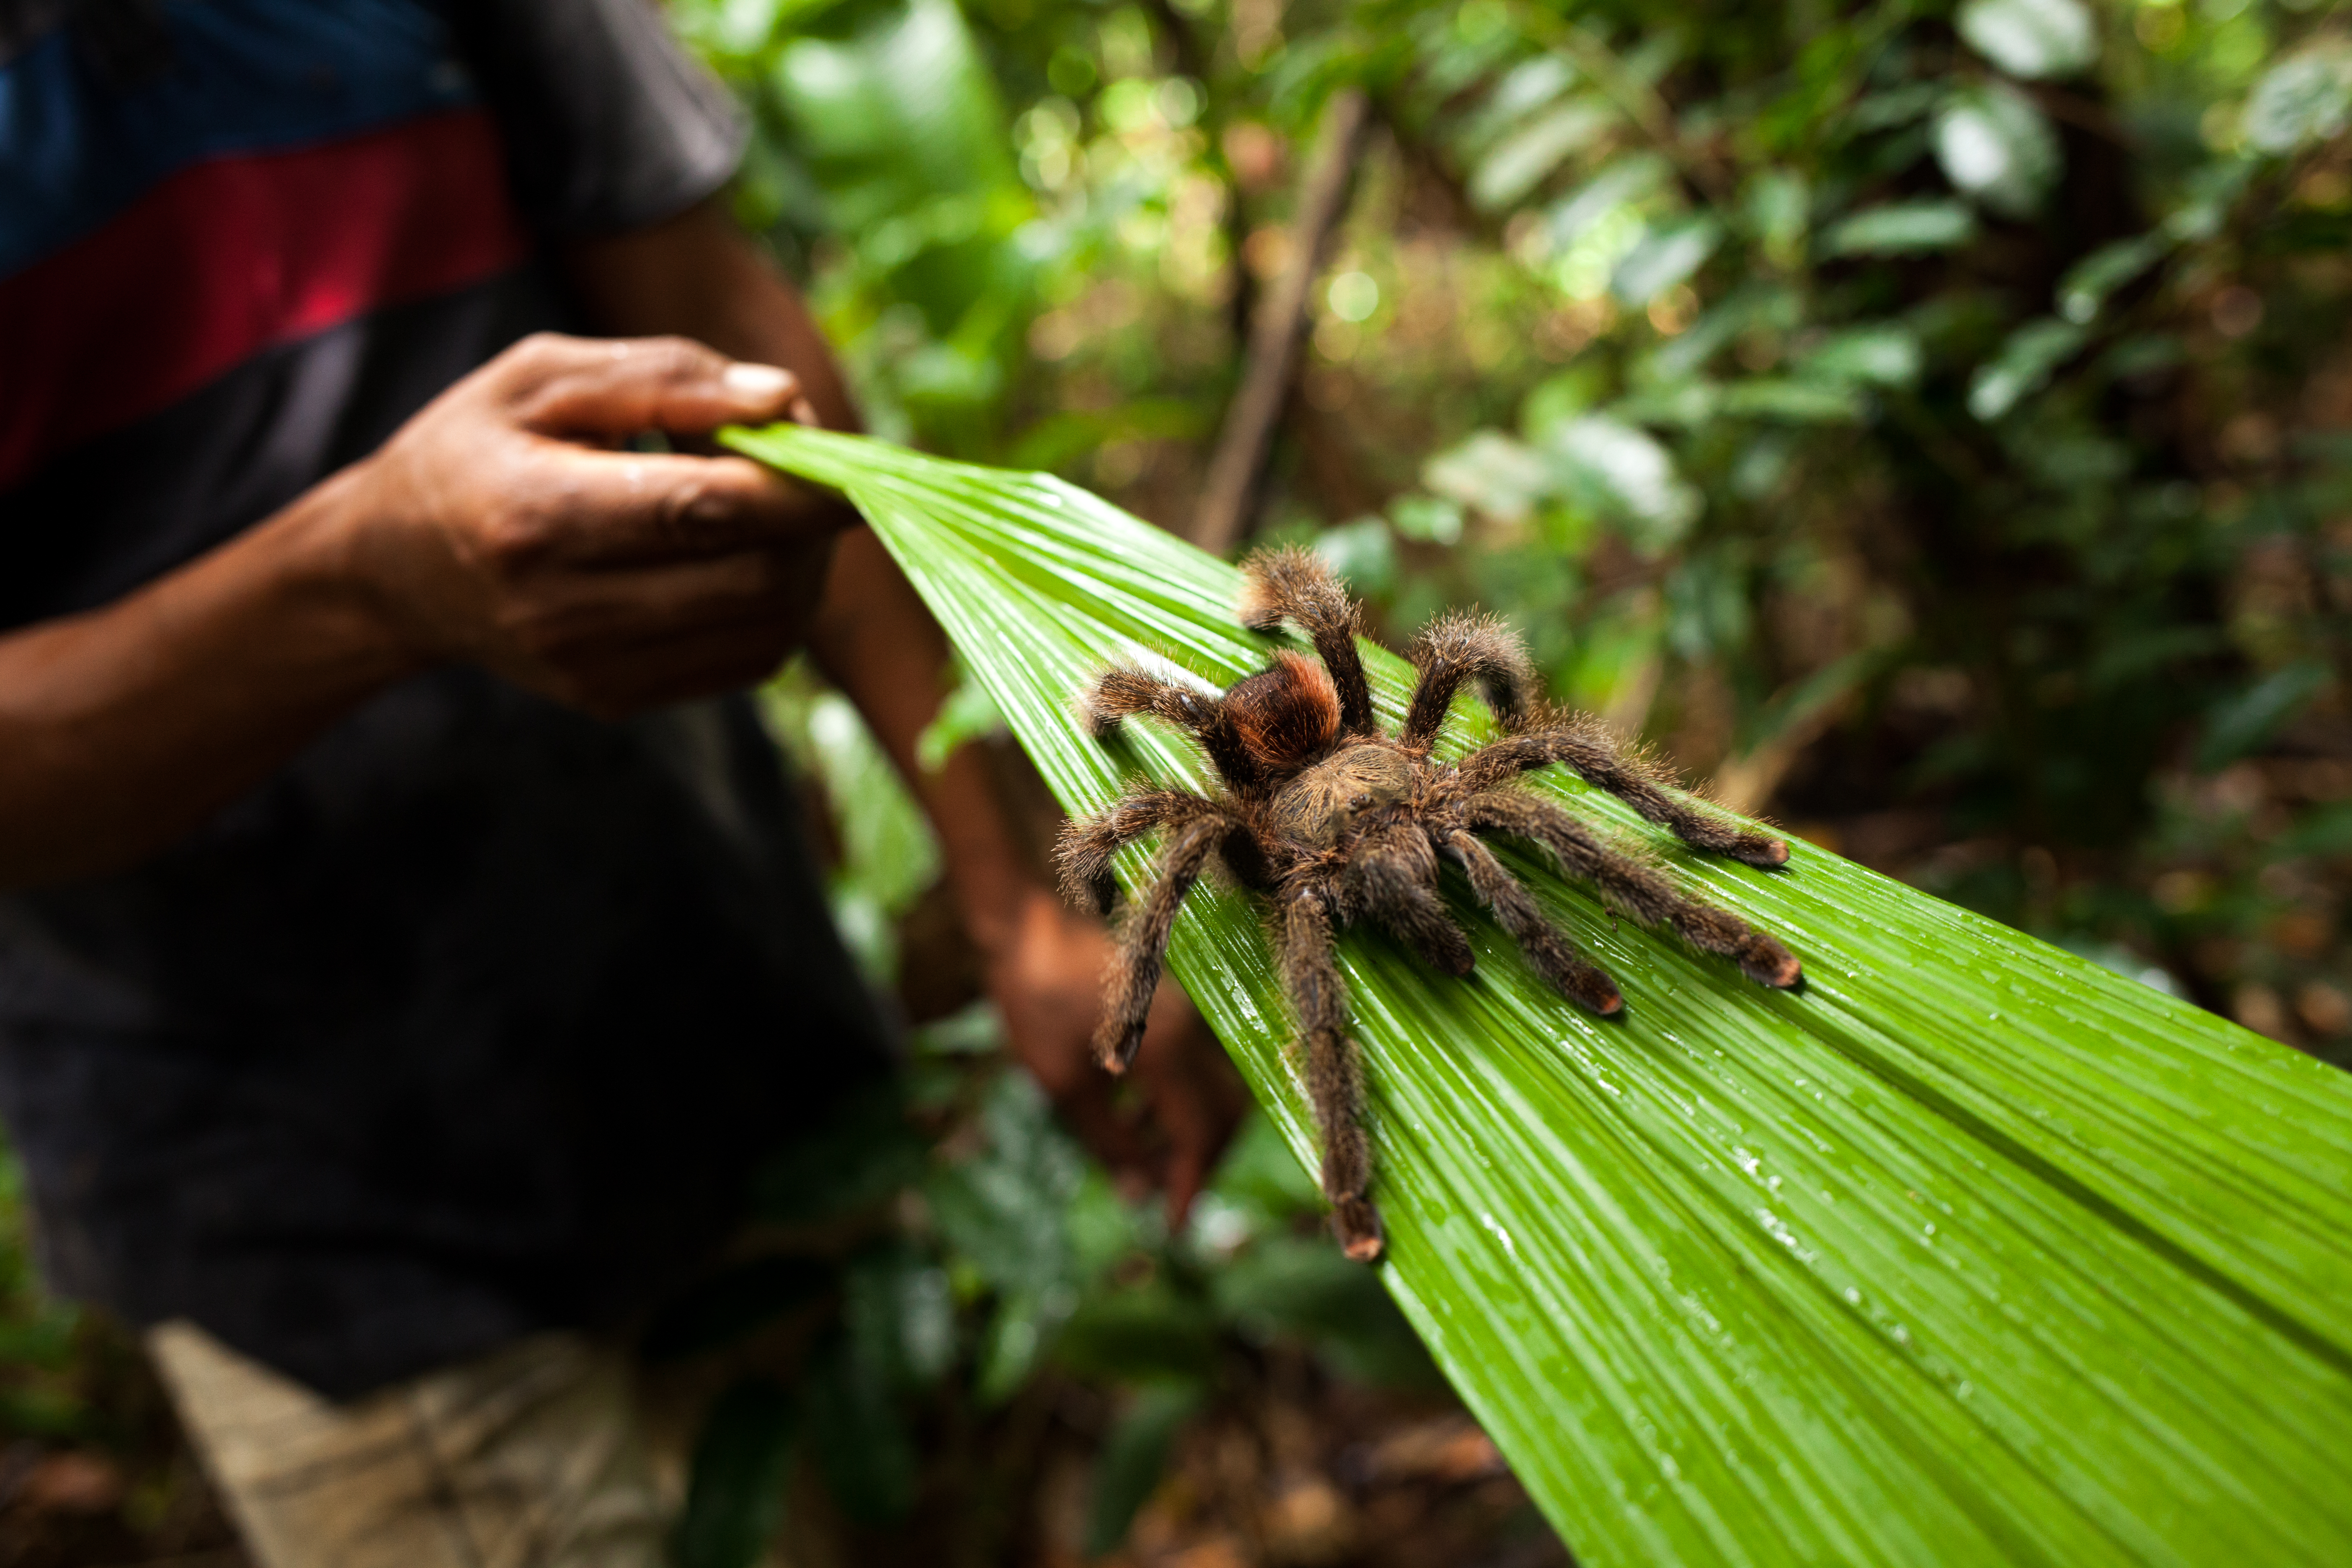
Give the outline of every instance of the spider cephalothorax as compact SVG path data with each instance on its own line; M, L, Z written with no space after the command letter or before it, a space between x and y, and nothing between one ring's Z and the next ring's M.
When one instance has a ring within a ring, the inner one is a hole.
M1769 868L1786 862L1785 843L1738 828L1667 791L1649 769L1618 751L1594 721L1538 715L1529 705L1530 672L1517 638L1495 619L1450 614L1424 627L1409 652L1420 676L1398 734L1380 732L1357 646L1359 609L1313 554L1286 550L1249 562L1241 618L1262 632L1290 620L1308 636L1321 664L1292 651L1217 697L1124 667L1105 672L1082 698L1088 718L1102 735L1130 715L1151 714L1192 731L1225 783L1220 795L1143 788L1065 831L1059 859L1070 891L1110 909L1112 857L1124 846L1156 830L1168 834L1157 877L1125 925L1097 1047L1106 1067L1122 1072L1139 1044L1176 910L1213 858L1223 860L1240 885L1272 897L1283 981L1297 1015L1312 1103L1324 1138L1322 1184L1348 1256L1369 1261L1382 1248L1379 1219L1367 1195L1371 1163L1362 1124L1362 1073L1332 948L1334 931L1370 917L1451 975L1472 970L1473 950L1437 895L1440 859L1452 860L1542 976L1567 996L1605 1016L1623 1005L1612 981L1581 958L1481 839L1491 834L1537 844L1569 874L1595 884L1611 904L1646 924L1665 922L1696 948L1731 957L1752 980L1782 988L1799 983L1800 963L1781 943L1726 911L1685 897L1651 868L1609 847L1576 818L1515 784L1520 773L1559 762L1696 847ZM1453 698L1465 680L1480 686L1507 736L1450 765L1430 754Z

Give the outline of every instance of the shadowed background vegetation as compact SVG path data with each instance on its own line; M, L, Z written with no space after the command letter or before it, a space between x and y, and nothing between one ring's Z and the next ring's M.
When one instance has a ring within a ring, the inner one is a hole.
M1317 542L1401 635L1437 605L1480 601L1526 629L1557 697L1601 710L1729 803L2325 1055L2350 1030L2331 867L2352 837L2352 734L2343 727L2345 482L2352 381L2345 338L2352 168L2339 137L2351 58L2320 11L2242 0L2086 7L2072 0L1869 5L1336 5L728 4L680 7L688 34L757 109L762 132L738 209L812 280L880 433L975 459L1050 468L1183 533L1243 359L1242 326L1299 243L1289 224L1317 118L1335 89L1363 86L1373 122L1308 310L1304 359L1280 414L1255 535Z
M957 457L1051 469L1192 537L1258 321L1306 266L1297 362L1281 377L1241 535L1311 542L1343 570L1394 641L1438 605L1480 602L1523 628L1556 698L1597 710L1729 805L2340 1064L2352 1060L2352 994L2340 914L2352 854L2352 47L2324 2L1559 5L1244 0L674 0L672 19L750 106L757 131L736 211L811 289L879 433ZM681 1549L697 1564L750 1561L783 1491L818 1538L916 1553L915 1504L970 1562L1054 1561L1128 1541L1139 1562L1558 1562L1560 1556L1379 1293L1316 1243L1311 1198L1268 1128L1254 1123L1186 1236L1111 1188L1001 1063L933 892L937 855L847 705L789 671L770 703L834 848L835 907L861 957L928 1028L908 1081L823 1164L841 1190L780 1173L771 1219L835 1237L844 1307L793 1339L791 1311L833 1286L775 1266L724 1278L658 1331L690 1395L720 1394ZM112 1331L37 1300L16 1248L6 1265L3 1561L128 1561L220 1538ZM1365 105L1328 237L1301 232L1333 104ZM769 1391L825 1334L819 1405L838 1441L795 1460L797 1406ZM974 692L950 704L936 743L990 735L994 716Z

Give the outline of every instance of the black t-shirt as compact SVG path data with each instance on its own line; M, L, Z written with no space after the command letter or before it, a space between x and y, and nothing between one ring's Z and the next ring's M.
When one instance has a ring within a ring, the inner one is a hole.
M620 725L593 722L471 669L446 668L386 689L184 841L124 875L0 898L0 1108L26 1163L51 1284L146 1322L181 1315L330 1394L350 1394L546 1326L612 1321L692 1268L728 1224L749 1164L881 1065L883 1027L830 926L771 747L742 700L691 705ZM551 237L622 230L682 211L729 176L742 138L724 94L679 57L642 0L170 0L144 5L0 0L0 629L100 605L235 534L375 446L433 394L528 331L569 324L564 299L538 257Z

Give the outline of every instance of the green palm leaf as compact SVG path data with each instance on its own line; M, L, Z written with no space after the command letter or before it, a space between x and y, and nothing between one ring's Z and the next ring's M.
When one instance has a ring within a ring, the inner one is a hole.
M1538 984L1507 938L1455 895L1481 961L1471 979L1444 979L1377 934L1353 933L1341 947L1371 1083L1391 1289L1551 1520L1591 1563L2339 1564L2352 1561L2352 1079L2155 991L1800 843L1780 874L1691 856L1612 800L1553 770L1537 785L1644 848L1687 885L1783 936L1806 963L1803 991L1782 994L1609 915L1588 892L1518 860L1549 912L1617 978L1629 1004L1622 1022L1593 1020ZM1088 673L1112 658L1156 655L1223 685L1259 667L1269 645L1234 621L1235 571L1057 479L942 462L857 438L783 427L729 437L739 450L848 494L876 527L1066 805L1097 809L1135 774L1200 783L1203 766L1178 739L1142 724L1108 748L1085 735L1069 700ZM1267 941L1244 897L1203 887L1179 921L1171 962L1303 1159L1314 1151ZM1409 669L1370 654L1385 721L1400 716ZM1465 700L1452 728L1462 750L1493 732Z

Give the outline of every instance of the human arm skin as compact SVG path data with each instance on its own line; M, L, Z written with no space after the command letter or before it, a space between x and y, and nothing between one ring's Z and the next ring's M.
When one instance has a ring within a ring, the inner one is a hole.
M0 634L0 889L78 879L128 867L167 846L264 778L336 718L382 687L431 664L466 659L573 705L609 714L739 683L773 668L807 622L824 555L843 521L838 509L744 460L640 455L601 448L648 426L702 433L727 420L775 418L798 399L798 386L773 367L738 365L686 341L617 343L544 337L519 345L446 391L369 459L339 472L240 536L106 606Z
M934 824L963 923L982 953L1013 1047L1086 1140L1111 1162L1162 1181L1178 1215L1190 1203L1239 1112L1240 1090L1222 1053L1178 988L1163 985L1135 1069L1163 1148L1148 1148L1114 1100L1115 1082L1094 1063L1089 1045L1111 946L1101 926L1076 914L1034 876L1006 818L982 754L965 747L931 773L916 763L916 742L945 698L950 649L942 633L872 531L860 525L842 535L808 644L820 669L858 709ZM706 205L658 226L577 248L572 258L574 284L600 324L620 332L679 332L740 357L784 365L799 377L818 422L834 428L856 428L856 417L828 351L800 301L721 210Z

